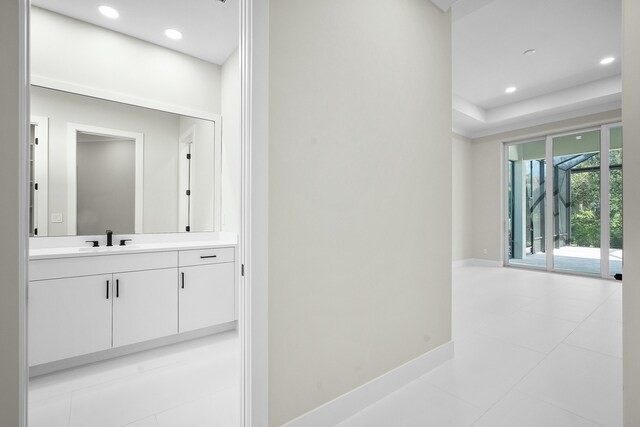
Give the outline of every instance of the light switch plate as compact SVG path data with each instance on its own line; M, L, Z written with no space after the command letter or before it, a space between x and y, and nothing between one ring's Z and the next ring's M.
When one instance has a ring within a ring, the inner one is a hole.
M51 216L51 223L62 223L63 221L63 217L62 213L52 213Z

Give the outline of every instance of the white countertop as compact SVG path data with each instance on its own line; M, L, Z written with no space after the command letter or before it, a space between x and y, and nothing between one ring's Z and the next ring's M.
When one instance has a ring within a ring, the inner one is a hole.
M236 238L219 238L208 240L174 241L137 243L134 241L126 246L111 246L113 247L102 246L95 248L88 243L84 246L70 246L38 248L30 249L29 254L29 260L49 259L75 257L83 257L124 254L174 251L211 248L228 247L235 247L237 243ZM113 242L117 242L115 238Z

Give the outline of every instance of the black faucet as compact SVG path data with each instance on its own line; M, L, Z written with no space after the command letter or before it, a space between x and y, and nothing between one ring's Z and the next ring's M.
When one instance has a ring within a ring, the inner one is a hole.
M107 242L106 246L109 247L113 246L113 241L112 243L113 236L113 232L110 230L106 230Z

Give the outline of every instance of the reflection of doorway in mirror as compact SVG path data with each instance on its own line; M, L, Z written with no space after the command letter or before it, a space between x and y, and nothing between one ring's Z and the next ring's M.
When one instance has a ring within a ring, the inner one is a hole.
M102 234L108 229L116 230L121 234L131 234L135 232L135 143L134 139L77 132L77 148L76 152L77 170L77 235L97 235Z
M179 213L179 220L178 231L183 231L190 232L192 220L191 211L191 187L192 165L192 150L195 133L195 127L191 127L179 137L179 189L178 193Z
M30 237L48 235L48 212L47 208L48 202L48 118L40 116L31 116L30 137L29 162L30 167L29 174L30 189L29 194L29 233Z
M221 180L219 179L222 167L221 162L221 144L219 120L201 120L189 117L181 116L180 120L178 173L179 179L178 203L179 207L178 230L182 232L186 231L209 232L220 230L221 194Z
M110 129L72 123L68 123L67 129L68 139L68 196L68 221L69 235L103 234L107 228L119 234L143 233L143 156L144 134L116 129ZM122 219L133 216L133 226L129 225L129 221ZM134 202L127 201L132 197Z

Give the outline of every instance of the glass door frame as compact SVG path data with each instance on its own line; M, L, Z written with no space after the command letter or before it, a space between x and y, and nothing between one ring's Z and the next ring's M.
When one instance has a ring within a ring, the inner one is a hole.
M509 155L509 148L513 146L522 145L530 143L545 141L546 136L542 135L537 137L503 143L503 174L504 178L503 193L504 206L503 217L503 249L503 265L516 268L524 268L541 271L547 271L547 267L541 267L533 265L528 266L519 264L513 264L509 263L510 231L509 193L509 178L510 174ZM545 147L545 217L544 221L545 227L545 255L547 251L549 242L548 237L548 224L547 220L548 210L548 200L546 196L547 190L547 182L550 178L548 172L547 152Z
M622 127L622 122L616 121L598 126L579 128L564 132L543 135L523 140L507 141L503 142L502 160L503 164L503 265L509 267L596 277L614 280L613 276L609 276L610 262L610 152L610 131L614 128ZM554 201L553 197L554 189L553 146L553 139L591 131L600 131L600 255L600 274L556 269L554 265ZM545 213L544 217L545 231L545 245L546 267L541 267L510 263L509 252L509 184L509 150L511 146L541 141L545 140L545 162L546 166L545 179Z

